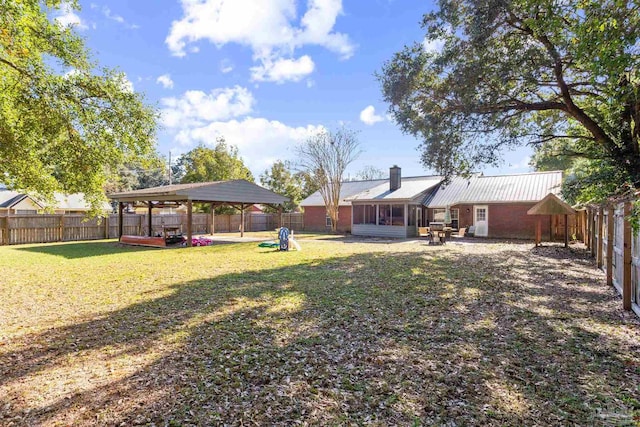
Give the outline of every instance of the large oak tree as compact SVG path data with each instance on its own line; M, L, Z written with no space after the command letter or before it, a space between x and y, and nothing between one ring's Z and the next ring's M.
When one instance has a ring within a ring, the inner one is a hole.
M444 174L470 173L484 164L499 164L503 150L529 143L553 156L579 157L588 160L592 173L606 167L611 188L640 190L640 38L640 5L639 1L611 0L440 0L436 12L425 14L422 23L426 33L424 41L405 48L386 63L378 76L384 96L396 121L404 131L422 139L422 162Z
M48 199L56 191L71 193L82 192L97 212L105 198L103 188L110 170L115 170L126 162L140 162L153 153L156 124L156 111L144 103L143 97L134 91L123 73L111 69L99 68L90 59L82 40L72 27L62 25L51 17L57 8L77 7L77 1L63 2L56 0L0 0L0 181L15 189L29 192Z

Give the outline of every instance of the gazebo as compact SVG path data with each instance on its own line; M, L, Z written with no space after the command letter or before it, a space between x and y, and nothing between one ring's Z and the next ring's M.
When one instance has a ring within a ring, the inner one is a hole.
M564 215L565 230L564 235L564 246L568 248L568 215L575 215L576 211L568 204L560 199L559 197L552 193L550 193L527 211L527 215L539 215L536 227L535 245L538 246L541 242L541 215Z
M244 215L246 207L258 204L273 206L280 206L288 200L288 198L245 180L236 180L209 182L170 185L117 193L113 193L108 197L118 202L119 227L118 232L119 239L123 241L123 212L125 203L142 203L148 207L148 233L151 238L152 222L152 212L153 208L171 207L186 204L187 210L187 245L192 247L192 203L203 203L211 205L212 211L216 206L227 205L238 208L241 212L241 224L240 229L241 237L244 236Z

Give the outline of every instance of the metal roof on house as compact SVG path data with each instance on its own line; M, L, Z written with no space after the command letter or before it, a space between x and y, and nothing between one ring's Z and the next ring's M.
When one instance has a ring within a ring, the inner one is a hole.
M426 176L422 177L412 177L402 178L400 188L393 191L390 190L389 180L385 180L374 187L356 194L347 199L352 202L358 201L359 202L370 201L374 202L385 201L410 201L419 198L418 202L422 202L424 193L432 189L442 181L443 177L439 176Z
M177 184L111 194L109 197L120 202L147 201L181 201L230 203L265 204L282 204L290 199L248 181L240 179L241 180L220 181L184 184Z
M346 181L341 183L340 199L339 206L350 206L351 202L347 199L357 194L371 189L381 184L389 185L389 179L376 179L378 180L356 181ZM324 201L319 191L316 191L301 202L300 206L304 207L313 206L325 206Z
M561 187L562 171L551 171L509 175L491 176L475 175L469 178L455 177L446 185L442 184L433 192L426 197L424 205L431 208L439 208L464 203L485 203L538 202L550 193L558 195Z

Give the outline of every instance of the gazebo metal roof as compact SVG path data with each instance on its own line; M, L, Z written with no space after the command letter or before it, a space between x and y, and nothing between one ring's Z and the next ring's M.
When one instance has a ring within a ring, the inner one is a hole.
M288 198L245 180L237 180L169 185L125 192L113 193L109 197L120 202L151 201L161 202L166 201L185 201L209 203L254 204L278 205L288 201Z

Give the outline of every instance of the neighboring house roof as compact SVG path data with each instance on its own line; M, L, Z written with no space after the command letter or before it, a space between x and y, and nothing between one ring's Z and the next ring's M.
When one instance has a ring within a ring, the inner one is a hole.
M347 199L351 197L363 192L371 189L381 184L389 185L389 179L376 179L378 180L358 181L346 181L341 183L340 199L339 206L350 206L351 202ZM303 200L300 204L301 207L318 206L324 207L325 205L324 201L319 191L317 191L312 194Z
M475 175L469 178L453 177L449 184L441 184L438 189L427 196L424 202L425 206L432 208L441 208L457 204L467 203L472 204L485 203L538 202L550 193L558 195L561 187L562 171L552 171L550 172L538 172L522 174L491 176Z
M59 193L54 193L55 200L55 204L51 208L59 210L80 211L84 211L89 210L89 205L86 201L83 193L77 193L66 195ZM109 203L105 202L103 205L103 210L111 210L112 208Z
M426 176L422 177L410 177L402 178L401 187L391 192L389 185L389 180L385 180L373 187L347 198L348 201L355 202L355 201L362 202L369 201L374 202L387 201L391 202L396 201L411 201L417 199L417 203L421 203L424 198L424 194L438 185L444 179L440 176Z
M89 210L88 202L87 204L82 193L77 193L69 195L65 195L60 193L54 193L55 202L51 207L52 209L61 210L86 211ZM4 190L0 189L0 208L11 208L27 198L36 205L43 209L48 205L24 193L8 190ZM103 206L105 210L111 210L111 206L106 202Z
M176 184L111 194L109 197L120 202L143 201L181 201L210 202L259 204L282 204L290 199L260 186L245 180L237 180L184 184Z
M0 208L5 208L9 209L23 200L29 197L25 194L20 193L6 190L2 191L0 189ZM38 203L35 201L34 199L34 203Z

